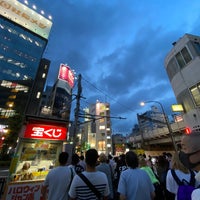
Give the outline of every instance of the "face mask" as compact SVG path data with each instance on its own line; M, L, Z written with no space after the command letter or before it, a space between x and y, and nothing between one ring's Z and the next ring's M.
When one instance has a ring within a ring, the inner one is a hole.
M200 164L200 161L196 163L191 163L189 157L192 155L197 154L195 153L199 152L199 150L191 153L185 153L182 151L179 152L179 158L182 163L185 167L189 169L193 169L198 165Z

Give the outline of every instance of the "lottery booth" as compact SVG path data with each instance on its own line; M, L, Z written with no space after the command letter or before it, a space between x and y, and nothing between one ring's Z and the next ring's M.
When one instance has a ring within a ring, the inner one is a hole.
M20 134L18 146L16 150L16 153L11 162L10 171L10 180L7 185L6 191L4 195L4 199L22 199L26 200L31 199L35 199L42 200L41 194L41 190L43 182L45 178L49 171L54 167L58 165L58 157L63 148L63 142L66 141L67 135L67 125L66 121L60 121L53 119L29 118L26 123L22 128Z

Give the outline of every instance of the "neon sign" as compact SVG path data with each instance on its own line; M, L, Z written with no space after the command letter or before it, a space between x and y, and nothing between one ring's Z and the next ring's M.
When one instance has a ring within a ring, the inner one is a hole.
M67 82L71 88L74 86L74 75L72 71L69 66L65 65L66 64L61 64L60 67L58 78L59 79Z

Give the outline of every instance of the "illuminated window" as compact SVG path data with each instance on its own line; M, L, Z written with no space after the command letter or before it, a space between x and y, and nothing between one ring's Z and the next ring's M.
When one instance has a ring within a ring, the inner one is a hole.
M41 95L41 92L38 92L36 98L38 98L39 99Z
M98 144L98 150L103 150L101 151L105 150L105 141L99 141Z
M12 95L8 97L10 98L8 99L16 99L16 95Z
M200 83L198 83L198 84L190 88L190 91L194 100L195 104L198 106L200 106Z
M111 147L111 144L107 144L107 147Z
M105 130L105 125L100 125L99 128L99 130Z
M42 78L45 78L46 76L46 74L44 72L42 75Z
M103 123L105 120L105 118L103 118L98 121L101 123Z

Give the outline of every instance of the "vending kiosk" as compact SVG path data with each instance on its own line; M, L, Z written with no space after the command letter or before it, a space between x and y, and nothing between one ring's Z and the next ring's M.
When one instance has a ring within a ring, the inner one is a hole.
M13 157L10 168L10 180L7 186L5 194L5 199L42 199L41 194L41 188L44 180L49 171L57 165L59 155L62 150L63 146L63 142L66 141L68 131L66 122L52 119L36 118L29 118L22 128L20 134L19 141L15 156Z

